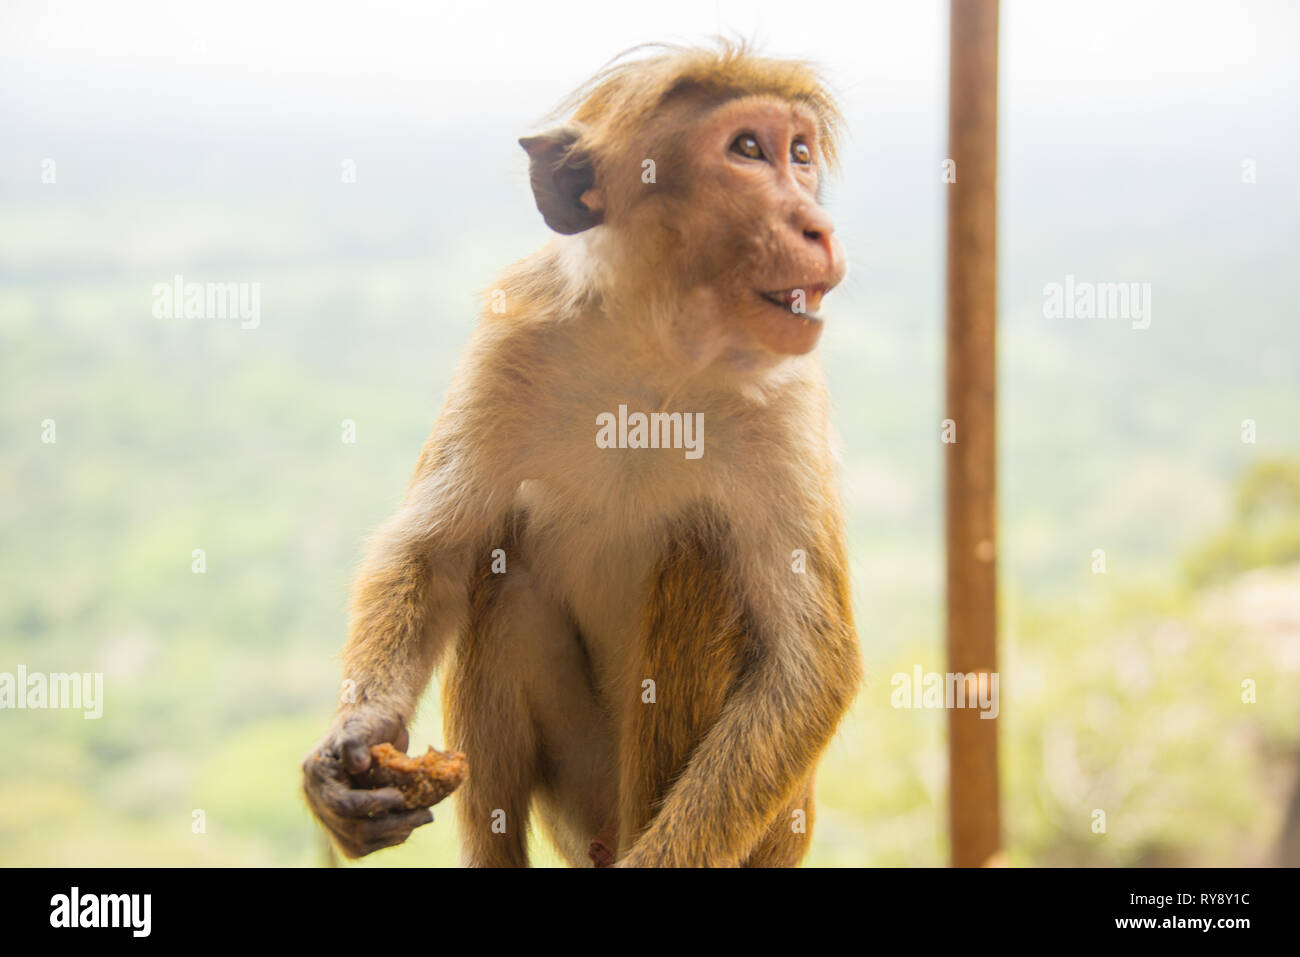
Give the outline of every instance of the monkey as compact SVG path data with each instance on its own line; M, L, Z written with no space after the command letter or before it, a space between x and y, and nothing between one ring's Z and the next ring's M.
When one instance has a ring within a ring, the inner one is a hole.
M343 669L355 692L302 764L305 799L343 854L353 858L402 842L432 817L428 808L406 809L392 789L359 790L348 776L368 767L370 745L387 741L405 751L411 714L436 667L443 669L442 705L448 746L467 755L469 772L454 801L465 866L528 866L530 829L537 825L572 866L659 867L795 866L811 841L816 766L859 687L863 667L854 619L827 388L815 350L825 324L820 302L846 276L845 252L822 202L824 178L835 168L842 117L820 74L809 63L765 57L741 41L711 46L652 45L618 56L564 102L544 131L522 138L534 201L554 237L503 273L463 355L399 509L373 536L353 589ZM685 423L695 423L694 457L684 448Z

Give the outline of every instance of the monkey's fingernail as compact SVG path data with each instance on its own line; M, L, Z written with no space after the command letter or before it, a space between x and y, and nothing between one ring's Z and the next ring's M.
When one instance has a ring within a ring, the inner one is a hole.
M344 746L344 762L348 771L352 773L358 773L367 769L370 762L370 754L369 749L363 742L351 742Z

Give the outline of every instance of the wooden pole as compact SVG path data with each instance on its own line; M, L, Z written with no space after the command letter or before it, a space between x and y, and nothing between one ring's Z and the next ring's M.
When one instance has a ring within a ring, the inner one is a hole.
M996 671L996 231L998 0L950 0L949 158L955 161L956 181L947 185L947 417L956 422L955 442L946 445L947 647L950 673L987 675ZM983 719L977 707L949 708L949 744L951 861L955 867L993 864L1001 846L996 719Z

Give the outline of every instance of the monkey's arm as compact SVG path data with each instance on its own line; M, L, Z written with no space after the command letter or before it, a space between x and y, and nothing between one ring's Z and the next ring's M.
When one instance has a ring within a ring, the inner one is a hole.
M857 691L863 668L851 614L844 560L840 548L832 547L823 562L810 555L809 600L774 617L770 608L752 627L762 632L748 636L757 649L712 727L706 732L652 820L619 861L619 866L734 866L744 861L811 771Z
M526 426L517 410L530 408L520 401L521 383L511 377L510 364L494 361L500 350L498 330L481 328L423 451L401 508L374 536L352 592L349 636L342 653L344 697L332 727L303 762L305 792L310 806L350 857L399 843L431 816L427 810L405 811L395 789L356 790L348 777L370 767L370 745L390 741L403 751L407 743L406 725L447 643L466 615L468 578L475 551L502 520L519 482Z

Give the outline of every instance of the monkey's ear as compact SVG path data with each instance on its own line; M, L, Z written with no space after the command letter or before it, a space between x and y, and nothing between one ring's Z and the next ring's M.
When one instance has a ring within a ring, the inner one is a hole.
M518 141L530 157L530 182L537 206L548 226L559 233L567 235L578 233L601 223L604 217L602 209L588 207L582 197L595 187L595 172L589 156L583 151L573 149L579 133L571 128L561 128L536 135L523 137Z

